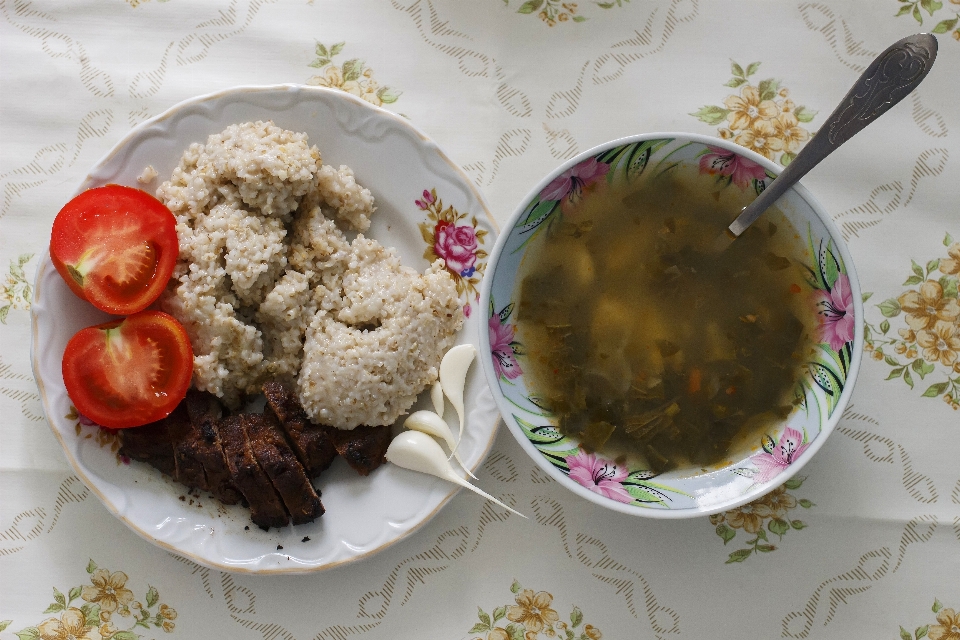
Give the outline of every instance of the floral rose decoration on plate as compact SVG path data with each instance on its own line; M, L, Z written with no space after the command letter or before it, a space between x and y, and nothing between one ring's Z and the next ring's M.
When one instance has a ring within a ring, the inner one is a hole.
M448 271L453 277L458 293L464 301L463 309L465 317L470 318L472 311L471 301L480 298L478 289L486 264L487 252L481 247L485 242L487 231L478 227L479 223L476 216L470 217L451 206L444 207L442 200L438 197L435 189L424 189L420 198L413 201L418 209L427 213L427 220L419 224L422 237L427 244L423 257L430 262L441 259Z
M476 251L478 244L474 227L467 225L456 226L446 221L441 221L436 225L434 249L435 253L445 261L448 269L455 271L463 277L471 277L476 271Z

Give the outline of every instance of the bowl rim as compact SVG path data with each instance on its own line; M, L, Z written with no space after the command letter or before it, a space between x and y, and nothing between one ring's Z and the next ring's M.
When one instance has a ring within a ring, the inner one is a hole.
M548 462L508 416L510 412L509 406L500 390L498 379L490 357L489 331L481 331L480 339L482 368L507 428L524 450L540 468L570 491L602 507L634 516L661 519L678 519L712 515L742 506L763 496L780 486L800 471L823 445L840 420L850 400L860 368L864 341L864 313L859 280L852 257L839 229L826 210L802 184L798 183L791 188L810 208L826 229L843 261L851 287L854 305L855 329L850 365L843 389L834 410L802 457L768 482L756 485L744 494L708 507L669 509L644 508L615 501L581 486ZM632 143L670 138L684 142L698 143L725 149L756 163L777 177L784 168L765 157L733 142L696 133L660 131L626 136L596 145L568 160L546 174L521 200L515 210L505 222L490 255L480 294L479 307L486 316L490 301L494 277L504 248L526 207L536 197L559 175L576 165L604 151ZM727 469L719 469L707 475L722 473Z

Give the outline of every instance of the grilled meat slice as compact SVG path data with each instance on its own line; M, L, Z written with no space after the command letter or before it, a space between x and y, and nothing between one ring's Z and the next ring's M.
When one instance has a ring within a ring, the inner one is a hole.
M169 416L151 424L121 431L121 454L136 460L148 463L179 482L191 488L210 491L225 504L236 504L243 497L232 484L220 444L215 422L221 410L219 403L212 395L191 390L185 401L180 403Z
M366 476L385 461L384 455L390 443L391 433L389 425L371 427L367 426L360 426L350 430L337 430L336 437L336 447L338 454L344 458L348 464L362 476Z
M249 505L253 522L264 530L274 527L282 527L288 524L289 517L269 478L257 461L247 434L247 426L254 417L245 414L224 418L218 425L221 442L230 474L234 484L241 492Z
M266 473L290 514L293 525L311 522L323 514L324 509L319 498L299 461L288 444L280 428L279 422L271 412L267 411L262 414L244 416L248 438L257 461Z
M187 417L186 424L182 431L173 443L173 450L175 467L174 478L189 487L205 491L210 490L202 463L195 450L198 446L202 446L202 440L199 436L199 431L191 422L185 403L181 402L176 409L183 412Z
M305 469L307 476L312 479L317 477L330 466L337 454L333 428L326 426L312 424L293 391L276 382L267 382L262 388L268 404L278 418L292 445L294 451Z
M190 420L190 429L183 439L176 445L175 455L177 460L187 460L201 465L205 475L206 487L215 497L225 504L232 505L241 501L242 495L232 481L223 452L217 423L224 409L216 397L211 394L190 389L184 401Z
M182 402L170 415L156 422L134 428L119 430L121 445L119 451L120 455L149 464L165 474L178 480L174 452L175 445L190 428L190 419Z

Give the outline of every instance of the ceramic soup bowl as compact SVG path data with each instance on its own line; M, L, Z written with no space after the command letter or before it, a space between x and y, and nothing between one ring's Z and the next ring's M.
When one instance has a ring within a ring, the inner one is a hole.
M516 334L519 271L524 258L564 216L571 201L593 197L604 189L680 168L691 177L692 188L714 192L731 189L741 207L758 195L778 173L779 167L768 159L729 142L694 134L660 133L621 138L590 150L565 163L545 177L522 202L507 223L491 255L479 303L487 329L481 336L481 358L485 373L507 427L536 463L565 487L598 505L628 514L660 518L682 518L723 512L756 499L786 482L818 451L837 423L849 399L857 375L863 346L863 311L859 284L850 255L837 229L823 208L804 187L794 187L776 204L807 247L799 257L800 288L808 326L813 327L815 347L806 356L796 388L797 408L758 437L757 444L734 459L708 468L681 468L660 474L632 463L621 463L581 448L577 438L563 435L550 411L538 405L536 392L529 385L529 355Z

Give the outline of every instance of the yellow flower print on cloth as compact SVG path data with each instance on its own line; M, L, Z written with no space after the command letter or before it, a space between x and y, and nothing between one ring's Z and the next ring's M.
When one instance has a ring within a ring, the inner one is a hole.
M931 610L936 616L936 623L917 627L912 634L902 626L900 626L899 633L901 640L920 640L925 637L934 640L960 640L960 611L950 608L945 608L936 597Z
M923 25L924 21L923 11L938 21L931 31L935 34L944 34L949 32L954 40L960 41L960 6L960 0L950 0L951 5L941 14L940 10L944 8L944 3L939 0L898 0L900 8L896 15L897 17L911 15L919 25ZM950 17L944 17L949 15L951 8L954 15Z
M956 298L944 298L944 289L942 284L933 280L927 280L921 284L918 290L908 291L899 296L897 300L905 314L905 320L910 329L917 331L924 331L929 330L942 323L950 324L955 322L960 315L960 304Z
M946 255L932 259L922 266L915 261L911 261L911 273L902 284L911 288L874 306L884 318L878 323L865 322L865 350L868 356L891 367L887 380L900 379L912 389L918 381L931 375L934 382L926 387L922 397L941 397L946 404L956 410L960 410L960 295L958 291L958 277L960 273L960 244L948 233L943 239ZM872 297L873 293L863 293L864 303ZM893 322L902 323L894 332Z
M138 627L149 630L154 627L170 634L175 628L176 610L158 601L160 597L156 588L149 586L143 601L136 600L133 591L126 586L130 578L122 571L113 572L99 567L91 559L86 569L91 578L89 584L76 586L67 590L65 594L56 588L53 589L54 600L43 613L56 615L45 620L34 626L23 629L15 634L23 640L137 640L142 637L135 632ZM9 621L0 622L0 631L13 622Z
M932 640L960 640L960 611L949 608L943 608L936 612L936 618L938 624L932 625L928 628L928 637Z
M817 112L794 103L787 88L780 85L780 81L771 78L759 81L755 86L749 79L759 70L760 62L751 63L745 69L735 62L731 62L732 77L724 86L739 89L739 93L733 94L724 99L723 106L707 105L691 115L710 125L719 125L718 136L724 139L731 139L738 144L785 166L791 162L804 144L810 139L811 133L800 124L812 122Z
M22 254L15 260L11 260L8 273L4 283L0 287L0 323L6 324L9 312L14 309L28 310L32 302L32 287L24 271L24 267L32 258L34 254Z
M101 640L102 636L97 626L88 626L86 617L80 609L71 607L62 613L60 618L51 618L39 624L37 628L39 637L43 640Z
M125 573L121 572L112 573L105 569L96 569L91 576L91 585L83 586L80 594L82 599L99 605L102 612L116 612L120 606L127 606L134 600L134 593L125 587L128 577Z
M804 529L807 525L802 520L788 518L789 512L798 506L809 508L815 506L810 500L796 497L787 491L799 489L806 478L801 476L796 476L765 496L740 507L710 516L710 521L716 528L717 535L723 539L725 545L736 537L738 529L754 538L747 541L748 547L731 552L725 564L740 563L756 553L767 553L777 550L776 546L770 543L767 532L777 535L780 541L788 531Z
M380 85L373 77L373 70L365 65L364 61L356 58L345 61L339 66L333 62L333 58L342 52L346 43L340 42L328 47L318 42L315 48L316 59L307 65L321 70L321 74L312 76L307 80L307 84L338 89L357 96L377 106L395 103L401 94L388 87Z
M508 620L521 624L527 631L538 635L546 627L552 627L554 623L559 621L559 614L551 607L553 596L545 591L534 592L528 589L522 589L515 598L517 604L507 607L506 616Z
M495 608L491 615L478 606L479 621L469 630L469 634L483 634L478 636L472 636L472 640L535 640L539 638L556 638L560 640L601 640L604 636L598 628L590 624L583 624L583 615L580 609L574 605L569 616L569 622L561 619L553 604L553 595L548 592L525 589L515 580L510 589L514 596L514 604L506 604ZM505 626L497 626L502 620Z
M554 27L559 23L577 23L586 21L587 17L581 15L578 3L561 0L526 0L517 8L517 13L522 14L536 15L545 24L550 27ZM610 0L608 1L592 2L589 6L595 5L602 9L611 9L615 7L622 7L631 0ZM509 6L509 0L504 0L504 4Z
M578 14L578 3L566 2L559 0L528 0L519 7L517 13L524 14L535 14L547 25L552 27L559 23L571 21L576 22L582 22L587 19L583 16Z

